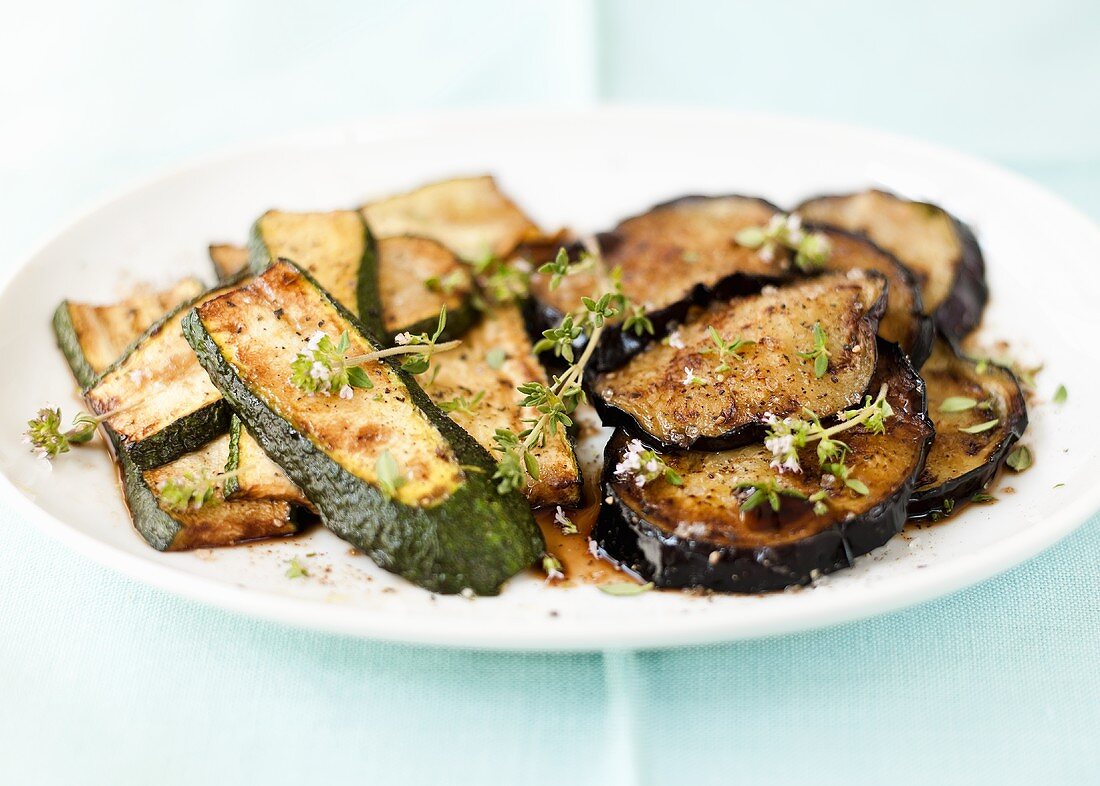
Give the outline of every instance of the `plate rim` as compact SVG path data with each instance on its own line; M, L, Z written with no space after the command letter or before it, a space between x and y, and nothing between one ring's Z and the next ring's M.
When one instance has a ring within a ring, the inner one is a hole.
M1087 490L1060 510L1056 524L1025 529L975 552L881 588L863 604L853 604L841 597L831 605L801 607L772 619L734 627L709 620L705 614L686 615L685 619L670 619L656 633L636 619L621 618L611 636L592 631L590 621L571 627L566 620L533 628L519 627L489 631L464 619L443 617L444 625L421 626L421 615L348 615L348 607L292 597L257 588L244 588L220 579L195 574L120 549L79 530L38 506L0 471L0 499L43 532L78 553L131 578L184 597L237 613L295 627L384 641L480 650L582 652L633 649L664 649L749 639L826 628L908 608L973 586L1039 555L1085 524L1100 507L1100 486ZM11 263L0 277L0 298L6 295L17 279L52 242L108 206L168 180L246 154L256 154L287 147L316 147L391 138L410 129L432 137L437 126L490 123L501 120L530 123L542 119L584 118L587 122L677 112L705 122L708 117L724 123L757 123L820 129L826 133L873 139L879 144L955 162L1008 182L1080 224L1100 241L1100 226L1078 208L1038 183L982 158L919 139L870 127L788 114L655 104L609 104L586 108L496 108L395 113L234 143L124 182L64 217Z

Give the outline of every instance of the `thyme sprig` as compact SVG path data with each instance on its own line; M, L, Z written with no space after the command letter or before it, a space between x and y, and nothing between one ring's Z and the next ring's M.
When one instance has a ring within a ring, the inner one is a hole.
M610 274L611 290L596 298L582 297L582 308L575 313L566 314L557 326L546 331L532 349L537 354L549 350L571 364L562 374L554 376L549 385L534 381L522 384L516 388L523 396L517 405L534 409L538 416L523 420L529 426L517 434L509 429L498 429L493 437L501 456L494 476L499 493L504 494L524 486L528 478L537 481L540 475L538 461L531 451L545 444L547 437L573 426L572 414L586 399L582 386L583 374L608 323L621 315L627 315L622 324L624 330L653 333L654 328L643 307L631 303L622 291L621 276L617 270ZM575 271L577 266L568 264L568 258L560 252L548 270L552 276L551 287L559 286L563 277ZM593 266L602 268L602 257L593 238L587 250ZM575 357L574 342L583 334L588 337L580 357Z
M650 448L646 448L640 440L632 439L617 464L615 470L615 475L621 479L632 478L638 487L643 487L648 483L660 478L672 485L679 486L683 484L682 476L667 465L663 458Z
M158 486L158 495L160 504L170 511L181 512L191 509L197 510L220 501L217 493L226 480L237 476L239 470L211 474L186 472L180 477L167 479Z
M99 424L119 410L114 410L98 417L82 412L75 417L69 430L62 430L62 417L60 408L41 408L36 417L27 421L28 427L24 433L23 442L32 446L32 450L37 456L50 460L63 453L69 452L72 446L87 443L92 439Z
M719 363L712 371L717 374L723 374L731 370L729 359L740 359L740 351L745 347L755 345L756 341L736 338L726 342L713 326L708 325L708 333L714 346L703 351L705 355L717 352Z
M738 245L757 250L760 258L766 262L773 261L779 248L785 248L795 252L794 263L801 271L808 273L821 269L829 259L832 249L828 239L823 233L803 231L801 218L795 214L790 215L776 214L765 227L749 227L738 232L734 239Z
M461 413L472 415L476 411L485 395L485 391L481 390L468 399L463 396L456 396L452 399L448 401L443 401L438 403L439 408L445 412L449 413Z
M530 281L529 267L525 268L508 262L496 256L487 248L479 258L463 260L471 266L476 279L480 285L473 299L474 306L483 311L494 305L500 305L524 298L528 294Z
M344 399L353 398L353 389L372 389L374 384L360 366L365 363L387 357L409 355L401 364L402 369L412 374L422 374L430 368L432 356L456 348L461 342L457 340L442 342L438 341L445 328L447 311L445 305L440 311L436 331L430 336L426 333L414 335L407 332L395 337L396 346L363 354L348 356L350 337L345 329L335 342L327 333L318 330L308 341L304 351L299 352L291 364L291 383L309 393L335 394Z
M828 372L830 353L827 348L827 336L819 321L815 322L812 330L813 342L813 348L807 351L797 353L799 357L805 360L812 360L815 377L820 378Z
M885 420L893 415L893 410L886 398L888 387L883 385L874 401L867 395L861 408L840 412L838 416L840 422L830 427L824 427L817 415L810 410L804 409L805 418L787 418L780 420L770 413L765 415L765 422L770 426L764 441L765 446L772 454L771 466L781 472L788 471L798 473L802 471L798 451L816 441L819 464L842 464L849 447L834 436L861 424L873 433L882 434L885 430Z

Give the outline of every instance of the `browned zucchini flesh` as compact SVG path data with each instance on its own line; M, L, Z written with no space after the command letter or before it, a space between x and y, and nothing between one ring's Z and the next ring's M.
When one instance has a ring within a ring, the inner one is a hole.
M429 238L409 236L395 236L377 240L378 266L378 295L381 301L382 324L387 335L392 336L404 332L414 333L433 332L442 308L447 307L447 325L441 340L461 337L478 316L473 301L475 284L470 266L460 260L442 244Z
M864 233L878 245L892 253L915 274L921 286L925 312L934 316L937 326L950 337L961 338L979 324L988 296L981 250L970 228L937 205L908 200L880 190L869 190L853 194L819 197L804 202L795 211L809 221L831 224L850 231Z
M209 249L209 255L214 268L217 279L220 283L225 283L242 274L249 266L249 251L247 247L228 244L210 244Z
M306 508L313 507L299 487L289 480L281 468L270 459L244 427L239 418L234 415L231 421L227 448L229 457L224 463L225 473L233 473L222 486L224 497L230 500L270 500L291 502Z
M957 355L946 342L937 341L934 351L922 370L928 391L929 413L936 427L936 436L917 487L910 500L909 515L913 519L938 518L961 508L988 485L1027 426L1028 418L1024 397L1013 373L1006 368L987 362L982 363Z
M361 210L374 234L379 238L406 235L415 235L435 239L464 259L477 260L489 254L503 260L523 241L540 235L538 228L498 186L492 176L479 176L435 182L408 192L366 204Z
M766 290L757 295L714 304L690 318L663 342L653 344L619 369L595 375L591 383L593 401L605 424L622 426L668 448L721 449L754 440L763 432L762 420L768 412L782 418L808 407L825 418L861 400L876 367L876 327L885 308L886 280L878 272L855 270L844 273L833 273ZM719 350L716 335L728 351Z
M63 301L54 314L53 324L58 344L80 386L85 389L145 331L169 311L199 295L205 288L197 278L186 278L167 289L156 291L141 285L119 303L100 305Z
M199 448L228 429L230 411L183 336L181 323L189 307L217 297L225 288L209 292L181 306L146 331L125 354L116 360L85 393L86 402L93 413L105 417L104 423L111 428L139 468L152 469Z
M381 333L377 287L378 281L376 246L374 238L360 214L352 210L301 213L270 210L257 219L251 230L249 246L251 269L258 274L279 259L289 259L312 275L323 288L373 332Z
M826 225L819 226L805 225L805 231L821 233L827 238L831 252L824 264L825 269L831 271L845 271L853 269L874 270L884 275L889 283L886 310L879 324L879 335L888 341L899 345L918 369L927 358L931 348L934 330L932 320L924 314L919 285L911 272L892 254L879 247L863 236Z
M506 303L486 311L480 321L463 336L462 343L456 350L440 355L435 362L439 373L425 389L436 404L490 452L495 448L493 437L497 429L508 429L518 433L528 426L523 420L538 417L532 408L519 409L517 387L526 382L548 383L546 372L536 360L518 306ZM524 492L532 506L560 505L573 506L580 504L582 487L580 471L570 438L560 429L555 436L548 436L546 443L532 451L539 464L539 480L530 480Z
M682 321L691 305L757 290L762 284L789 276L790 258L787 249L777 248L772 258L737 243L735 237L741 230L765 226L781 211L769 202L754 197L736 196L707 197L691 196L661 204L640 215L624 220L613 230L598 237L604 267L575 272L551 290L549 276L533 275L530 294L537 305L530 311L537 331L555 326L565 314L581 309L581 297L597 297L611 287L607 274L617 267L621 272L623 292L633 304L643 306L659 335L669 323ZM647 338L613 328L604 333L593 365L602 370L621 364L646 343Z
M630 470L630 455L639 449L627 432L617 429L607 447L604 479L605 504L592 537L603 556L661 587L694 587L726 592L761 592L810 582L815 576L851 565L854 558L884 544L904 527L906 503L923 463L933 429L925 414L923 384L906 357L893 345L882 343L873 388L887 385L886 399L893 411L880 435L858 425L841 435L849 449L846 460L849 478L864 484L861 494L819 466L812 443L800 452L802 471L778 473L771 465L773 454L760 443L714 454L690 451L664 454L661 458L677 475L675 485L664 476L640 484ZM760 499L757 489L773 489L775 503Z
M161 496L161 490L169 482L189 482L194 478L208 478L222 472L229 449L229 435L224 435L196 451L155 469L141 472L126 459L122 462L127 503L136 526L145 539L157 549L174 551L198 548L227 546L251 540L292 534L298 528L292 517L291 507L286 501L271 500L226 501L219 484L213 499L200 507L190 507L180 510L168 507Z

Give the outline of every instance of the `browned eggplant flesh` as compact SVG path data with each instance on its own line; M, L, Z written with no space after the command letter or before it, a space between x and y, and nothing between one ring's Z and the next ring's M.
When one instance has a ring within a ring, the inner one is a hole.
M939 518L959 509L986 488L1027 426L1028 418L1025 400L1017 380L1009 369L987 362L976 361L956 354L946 342L938 341L930 358L922 370L928 391L929 413L935 425L937 434L924 469L910 501L909 516L914 519Z
M832 273L764 291L760 294L711 305L692 317L660 343L654 343L617 370L594 375L590 385L594 402L606 425L618 425L667 448L721 449L753 441L763 432L763 420L768 413L782 418L808 408L825 418L858 402L867 390L876 365L876 327L885 308L886 279L878 273L853 270L846 273Z
M749 248L738 243L736 238L742 230L764 227L782 212L774 205L760 198L733 195L716 197L690 196L661 204L640 215L625 220L597 238L602 264L566 277L557 288L551 288L550 277L534 275L531 284L533 326L540 331L555 326L564 315L581 308L581 297L597 297L611 287L611 271L620 271L623 292L632 304L644 307L659 336L669 323L683 320L690 306L714 299L756 291L764 285L790 276L790 254L784 247L767 250ZM648 342L649 337L615 328L605 332L593 364L600 371L619 365ZM574 249L573 257L579 256L579 247Z
M884 191L870 190L863 192L810 199L797 207L796 212L808 221L830 224L851 231L865 234L878 245L892 253L914 273L920 283L926 313L933 315L938 328L951 338L960 339L979 325L988 296L982 253L972 231L962 222L940 207L929 203L908 200Z
M910 358L916 368L920 368L931 350L934 331L932 319L924 314L919 284L911 271L898 261L894 255L876 245L864 236L826 225L817 226L806 223L804 231L820 233L827 239L830 251L823 265L826 271L845 271L853 269L874 270L884 275L889 283L887 306L878 329L879 336L900 346Z
M813 444L799 451L801 472L779 471L773 466L774 452L760 443L720 452L655 453L674 476L644 472L654 467L653 458L642 452L646 446L621 429L615 431L605 453L604 492L607 499L592 537L601 555L660 587L701 588L726 592L761 592L810 582L815 576L849 566L854 558L886 543L904 527L907 500L924 463L933 428L926 415L923 383L906 357L894 345L882 343L872 387L886 386L885 399L893 410L880 434L858 424L844 433L846 479L833 467L819 464Z

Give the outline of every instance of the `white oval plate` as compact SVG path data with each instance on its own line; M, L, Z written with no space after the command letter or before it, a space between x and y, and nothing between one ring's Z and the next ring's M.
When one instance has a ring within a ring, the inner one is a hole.
M0 408L0 466L3 498L47 531L96 560L165 589L237 611L298 625L377 638L475 647L562 650L663 646L726 640L804 629L870 616L948 593L1013 566L1065 536L1100 506L1100 484L1095 483L1100 422L1086 407L1100 369L1093 293L1100 291L1099 230L1083 216L1042 189L985 163L911 140L821 122L709 111L614 108L579 112L492 112L389 119L248 148L178 170L117 197L68 224L12 273L0 299L0 340L8 371ZM950 522L898 538L810 589L764 596L696 597L671 592L612 598L589 586L548 590L534 577L519 577L497 598L435 597L381 571L323 529L299 539L217 551L165 554L149 549L131 527L105 450L79 450L58 460L51 474L19 444L26 419L42 404L61 404L68 418L79 406L67 368L54 345L49 316L62 297L108 301L138 279L165 283L188 273L211 277L205 247L212 241L242 241L252 220L267 208L324 209L346 206L442 177L485 172L497 173L504 187L546 227L603 228L656 202L687 193L747 192L789 206L807 195L876 185L940 203L973 225L985 251L992 294L984 330L1045 361L1040 390L1046 400L1059 382L1070 389L1069 403L1034 405L1026 440L1036 455L1036 466L1023 475L1002 478L995 505L973 506ZM290 580L283 574L294 555L310 567L310 578Z

